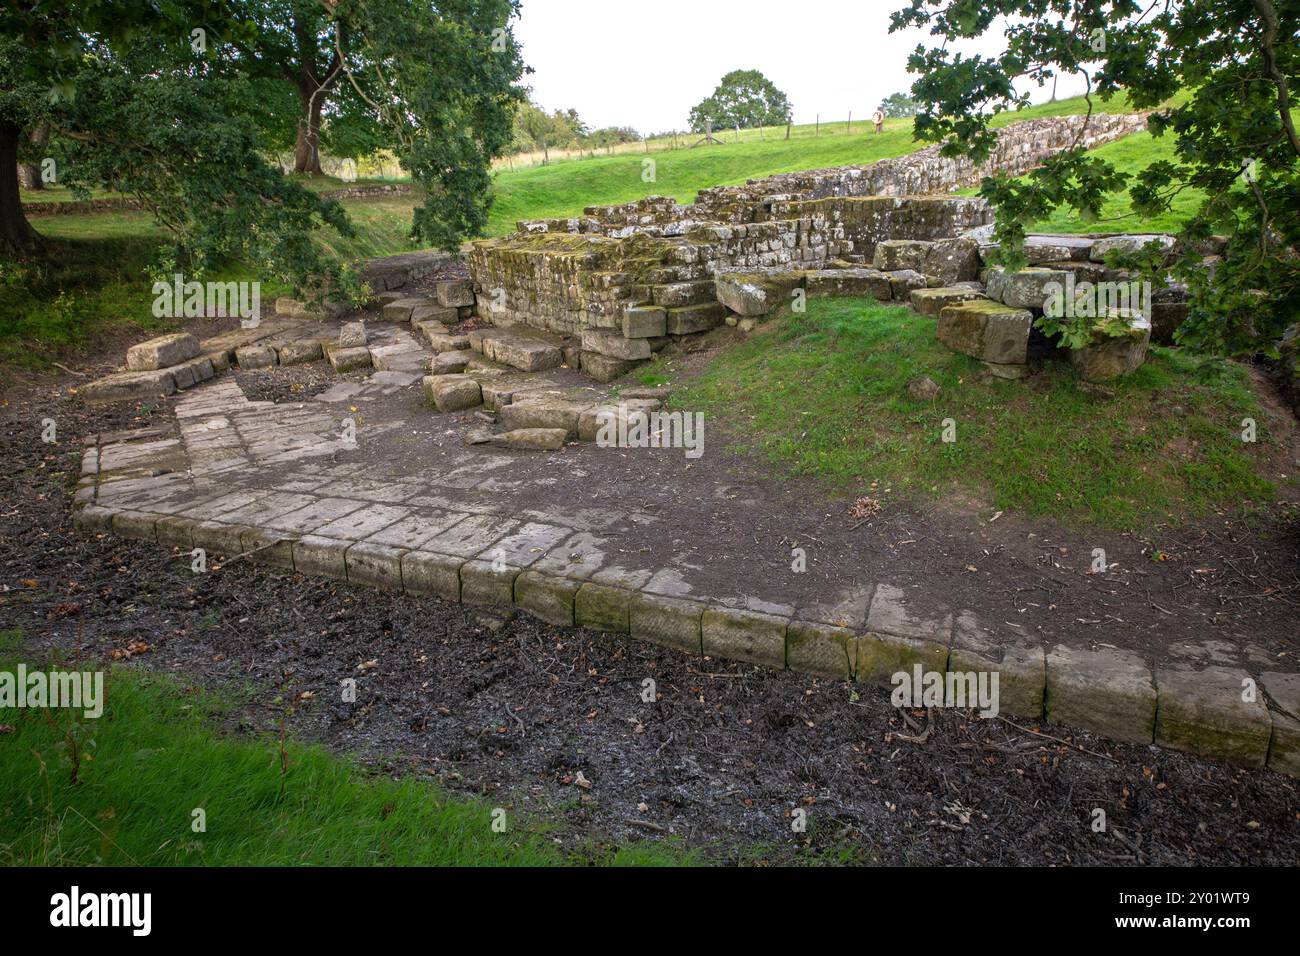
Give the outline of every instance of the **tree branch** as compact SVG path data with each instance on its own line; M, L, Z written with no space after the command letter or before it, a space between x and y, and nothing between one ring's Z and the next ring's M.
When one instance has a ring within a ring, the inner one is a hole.
M1263 60L1266 73L1272 78L1278 89L1278 104L1281 122L1286 131L1294 151L1300 156L1300 139L1291 116L1288 85L1286 78L1277 67L1274 49L1274 45L1280 26L1278 15L1270 0L1254 0L1254 5L1264 23L1264 31L1261 41Z

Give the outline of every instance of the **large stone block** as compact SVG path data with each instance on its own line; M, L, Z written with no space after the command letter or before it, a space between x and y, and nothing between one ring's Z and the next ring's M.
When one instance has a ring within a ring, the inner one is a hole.
M1053 296L1053 292L1065 288L1067 274L1061 270L1036 267L1031 267L1015 272L1009 272L1001 268L994 268L989 271L987 286L988 297L1007 306L1023 309L1043 309Z
M892 289L889 276L876 269L855 268L822 270L807 273L806 284L807 294L811 297L819 296L838 297L872 297L880 301L892 300Z
M1172 251L1175 245L1175 237L1159 234L1147 234L1111 237L1095 240L1092 246L1089 257L1092 261L1103 262L1107 254L1113 251L1126 253L1139 252L1152 243L1166 253Z
M1267 764L1270 769L1294 777L1300 777L1300 673L1266 672L1260 675L1260 684L1272 702L1272 734Z
M181 363L199 356L201 349L198 341L188 333L176 333L158 337L130 347L127 354L127 368L131 371L150 371L167 368Z
M370 350L362 346L354 348L334 348L329 351L329 360L336 372L343 373L372 367L373 362Z
M912 307L922 314L937 317L945 307L971 300L985 300L985 296L979 290L965 287L939 287L937 288L919 288L911 291L910 300Z
M666 327L668 335L684 335L711 330L721 325L728 313L726 307L717 302L668 309Z
M467 375L437 375L424 377L423 384L426 397L442 412L446 413L464 410L478 406L482 403L481 387L476 380Z
M630 628L630 604L633 592L627 589L588 582L581 585L575 597L575 623L604 631L627 632Z
M1046 663L1045 705L1047 719L1054 723L1083 728L1119 740L1140 743L1154 742L1157 695L1151 671L1142 658L1131 652L1111 648L1095 651L1058 644L1048 652Z
M588 330L584 330L581 337L583 353L594 353L626 361L649 360L653 353L650 342L645 339L628 339L616 333Z
M729 273L716 276L715 293L718 301L737 314L750 317L769 315L789 305L795 289L803 287L803 272L784 272L780 273Z
M116 373L78 387L77 393L84 401L97 403L102 402L128 401L172 395L177 389L172 371L162 370Z
M523 571L514 581L514 602L517 607L548 623L563 626L572 626L575 622L575 598L581 583L564 578L533 571Z
M927 251L922 266L918 271L943 283L952 283L977 280L981 266L979 244L975 239L967 237L958 237L934 241Z
M1029 337L1034 318L1028 310L1010 307L987 299L967 301L943 307L939 314L937 337L940 342L955 350L984 361L1001 365L1024 365L1027 359Z
M606 383L612 382L636 368L640 363L635 360L620 359L592 352L583 354L582 363L582 371L597 382Z
M510 330L501 330L482 333L482 352L485 357L526 372L543 371L563 365L563 354L559 344L527 333Z
M1129 310L1115 310L1123 314L1115 316L1129 324L1129 334L1105 337L1097 334L1092 344L1070 351L1071 362L1084 380L1090 382L1105 382L1131 373L1140 368L1146 357L1151 335L1151 327L1147 319Z
M276 350L270 346L258 345L239 346L235 351L236 361L239 367L246 370L271 367L277 365L278 357Z
M564 428L522 428L509 431L492 436L491 444L508 449L532 451L556 451L564 446L569 436Z
M642 339L665 336L667 329L667 312L663 307L642 305L624 309L622 324L623 336L628 339Z
M344 555L348 582L365 584L390 590L403 590L401 564L403 549L367 542L360 542L349 547Z
M965 673L999 673L999 710L1012 715L1032 719L1043 717L1046 674L1046 656L1042 647L1026 643L1019 639L994 635L985 628L972 612L958 613L955 621L953 645L949 654L948 671Z
M638 591L632 598L630 605L630 629L633 638L664 646L671 647L697 654L701 653L701 622L704 606L699 602Z
M444 307L456 308L473 306L475 302L472 282L468 280L446 280L435 284L435 293L438 303Z
M923 272L927 257L933 244L924 240L897 239L882 241L876 245L873 264L876 269L887 272L906 270Z
M701 620L702 649L704 654L716 658L742 661L780 669L786 667L785 653L788 618L746 610L726 608L709 608L704 611Z
M430 552L417 550L404 553L401 557L402 584L406 593L418 596L435 596L450 602L460 602L460 569L466 559Z
M512 605L514 600L514 586L521 569L510 565L488 560L470 560L460 567L461 585L461 602L489 605Z
M1155 739L1157 744L1249 767L1264 767L1273 725L1266 704L1249 675L1243 670L1216 666L1197 671L1186 668L1163 666L1157 668L1155 677L1158 699Z
M856 668L857 650L857 638L849 628L812 621L794 620L788 626L786 640L786 661L789 669L844 680L851 679Z

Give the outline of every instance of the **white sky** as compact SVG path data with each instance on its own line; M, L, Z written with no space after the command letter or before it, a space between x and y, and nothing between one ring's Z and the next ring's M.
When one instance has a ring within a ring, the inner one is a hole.
M521 17L514 25L526 63L536 71L523 81L533 87L535 100L548 110L574 108L592 128L630 125L644 134L686 128L689 109L713 91L723 74L735 69L758 69L790 97L796 123L811 123L819 112L823 121L844 120L851 109L855 118L865 119L887 94L908 90L914 78L906 72L906 59L919 42L936 45L924 30L889 34L889 13L906 5L902 0L547 0L522 0ZM1001 48L1000 29L963 51L993 54ZM1083 80L1062 77L1058 98L1083 92ZM1033 90L1034 101L1047 101L1051 89Z

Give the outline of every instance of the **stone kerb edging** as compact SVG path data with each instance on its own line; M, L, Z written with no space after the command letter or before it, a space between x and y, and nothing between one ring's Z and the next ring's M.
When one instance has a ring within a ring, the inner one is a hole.
M127 211L147 211L148 206L140 200L127 197L115 197L103 199L24 203L22 207L25 216L29 218L69 215L80 215ZM320 192L320 197L328 199L362 199L383 198L412 193L413 187L409 184L392 184L346 187Z
M1199 671L1163 666L1153 669L1138 655L1111 647L1093 651L1064 645L1002 644L983 630L973 613L942 611L919 616L910 610L900 589L881 583L851 609L798 609L766 604L761 611L656 591L648 574L621 573L598 582L589 579L595 569L539 567L493 559L494 544L471 557L438 553L436 538L413 550L367 541L280 533L243 525L107 507L96 502L98 449L90 449L74 501L74 523L81 530L113 533L181 549L196 548L309 574L454 602L514 607L550 624L587 626L682 651L861 683L886 684L895 672L998 672L1001 711L1016 717L1080 727L1117 740L1174 748L1252 768L1266 767L1300 778L1300 674L1259 674L1259 693L1248 704L1242 686L1256 679L1243 670L1219 667Z

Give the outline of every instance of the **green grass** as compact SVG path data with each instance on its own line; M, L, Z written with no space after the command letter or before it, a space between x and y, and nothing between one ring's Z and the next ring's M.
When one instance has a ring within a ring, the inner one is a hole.
M519 219L558 218L580 215L585 206L626 203L649 195L668 195L685 204L693 201L698 191L707 187L743 184L746 180L788 172L835 166L864 164L909 153L921 147L912 137L912 120L887 120L883 134L868 132L868 124L855 124L852 134L844 134L844 124L823 124L823 136L813 136L813 126L796 126L789 141L784 140L784 130L766 129L761 140L757 130L741 131L741 141L733 144L726 133L727 145L642 153L635 152L565 161L495 174L496 196L488 231L490 236L511 233ZM1073 115L1087 110L1083 98L1072 98L997 117L994 126L1048 116ZM655 183L642 181L643 161L648 158L655 160ZM1121 98L1097 109L1112 112L1129 112L1128 103Z
M1259 445L1245 445L1237 437L1243 416L1265 421L1241 367L1217 360L1193 360L1177 350L1156 348L1140 371L1114 384L1114 398L1098 398L1079 388L1074 372L1064 363L1021 383L983 378L979 362L949 350L935 340L935 321L901 307L854 299L810 300L807 312L718 355L702 377L677 393L673 404L708 415L751 437L781 472L822 478L837 490L920 503L953 494L979 508L1061 518L1065 523L1135 530L1274 498L1277 489L1263 474L1271 437L1261 433ZM943 390L933 402L914 401L905 391L908 380L928 374ZM942 422L950 417L956 424L956 443L942 442ZM645 376L666 374L657 363L641 370Z
M491 830L493 805L450 797L426 780L375 776L322 748L271 739L242 739L222 734L216 721L230 706L209 695L181 688L172 678L118 668L107 676L105 713L100 719L75 721L68 711L15 709L0 712L0 722L10 727L0 738L0 865L283 866L314 865L661 865L695 862L673 847L648 842L618 847L588 844L567 852L556 845L548 828L506 809L506 832ZM193 810L206 814L206 832L192 832Z

